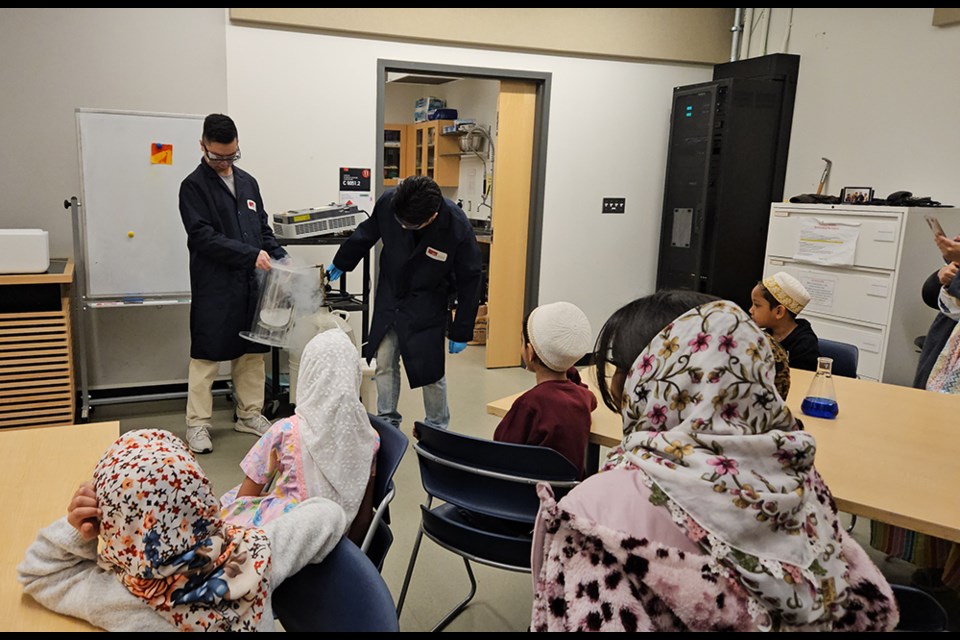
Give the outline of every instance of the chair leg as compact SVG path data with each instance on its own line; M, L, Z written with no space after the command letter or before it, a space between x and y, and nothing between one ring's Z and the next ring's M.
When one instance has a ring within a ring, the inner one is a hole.
M431 630L437 632L442 630L457 616L464 610L476 593L476 589L477 585L476 580L469 562L465 557L464 562L471 585L470 593L458 604Z
M848 533L852 533L853 529L855 528L857 521L857 516L855 515L851 515L851 519L850 524L846 530Z
M421 525L418 530L411 556L405 576L397 606L397 616L399 620L405 600L406 595L423 535L423 529Z

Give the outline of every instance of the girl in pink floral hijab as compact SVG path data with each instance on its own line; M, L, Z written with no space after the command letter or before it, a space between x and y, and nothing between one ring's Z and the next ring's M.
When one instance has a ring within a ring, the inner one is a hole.
M813 465L817 444L803 431L774 387L774 356L762 332L736 304L688 292L660 292L634 308L618 311L601 333L596 353L601 394L609 407L619 409L623 419L624 441L610 453L604 471L581 484L557 504L542 486L543 545L534 606L534 629L734 630L886 630L897 624L896 608L888 585L863 551L840 527L831 495ZM697 305L659 325L659 331L631 349L624 314L647 310L653 317L686 301ZM605 363L617 363L611 382L606 383Z

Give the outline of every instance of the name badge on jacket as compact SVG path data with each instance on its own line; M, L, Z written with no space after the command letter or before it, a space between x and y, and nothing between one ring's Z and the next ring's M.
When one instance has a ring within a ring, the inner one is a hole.
M247 202L248 209L252 210L253 211L257 211L257 206L256 202L252 199L248 199Z
M447 254L431 247L427 247L426 251L426 255L433 259L444 263L447 259Z

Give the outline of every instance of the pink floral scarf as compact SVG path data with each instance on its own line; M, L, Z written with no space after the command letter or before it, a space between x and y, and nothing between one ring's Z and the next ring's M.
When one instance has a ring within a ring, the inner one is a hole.
M263 531L227 525L219 519L219 503L206 476L185 444L170 432L159 430L139 430L124 434L108 449L95 468L94 476L97 498L102 512L98 564L115 575L128 590L181 631L256 631L266 604L271 549Z
M926 385L927 390L945 393L960 393L960 323L958 323L952 331L933 366Z
M813 437L803 432L774 388L774 358L764 334L739 307L725 301L710 302L683 314L662 330L638 357L629 372L624 389L624 436L621 446L611 452L606 467L640 468L651 481L652 501L669 509L674 521L711 556L712 567L738 581L753 598L753 612L760 628L787 629L797 626L830 628L848 595L847 564L841 553L841 533L832 498L813 466L816 447Z

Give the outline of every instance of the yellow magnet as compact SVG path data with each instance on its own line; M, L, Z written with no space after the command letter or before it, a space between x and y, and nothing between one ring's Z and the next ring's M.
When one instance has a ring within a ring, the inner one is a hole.
M133 238L135 234L134 233L133 231L128 231L128 234L127 234L129 238Z

